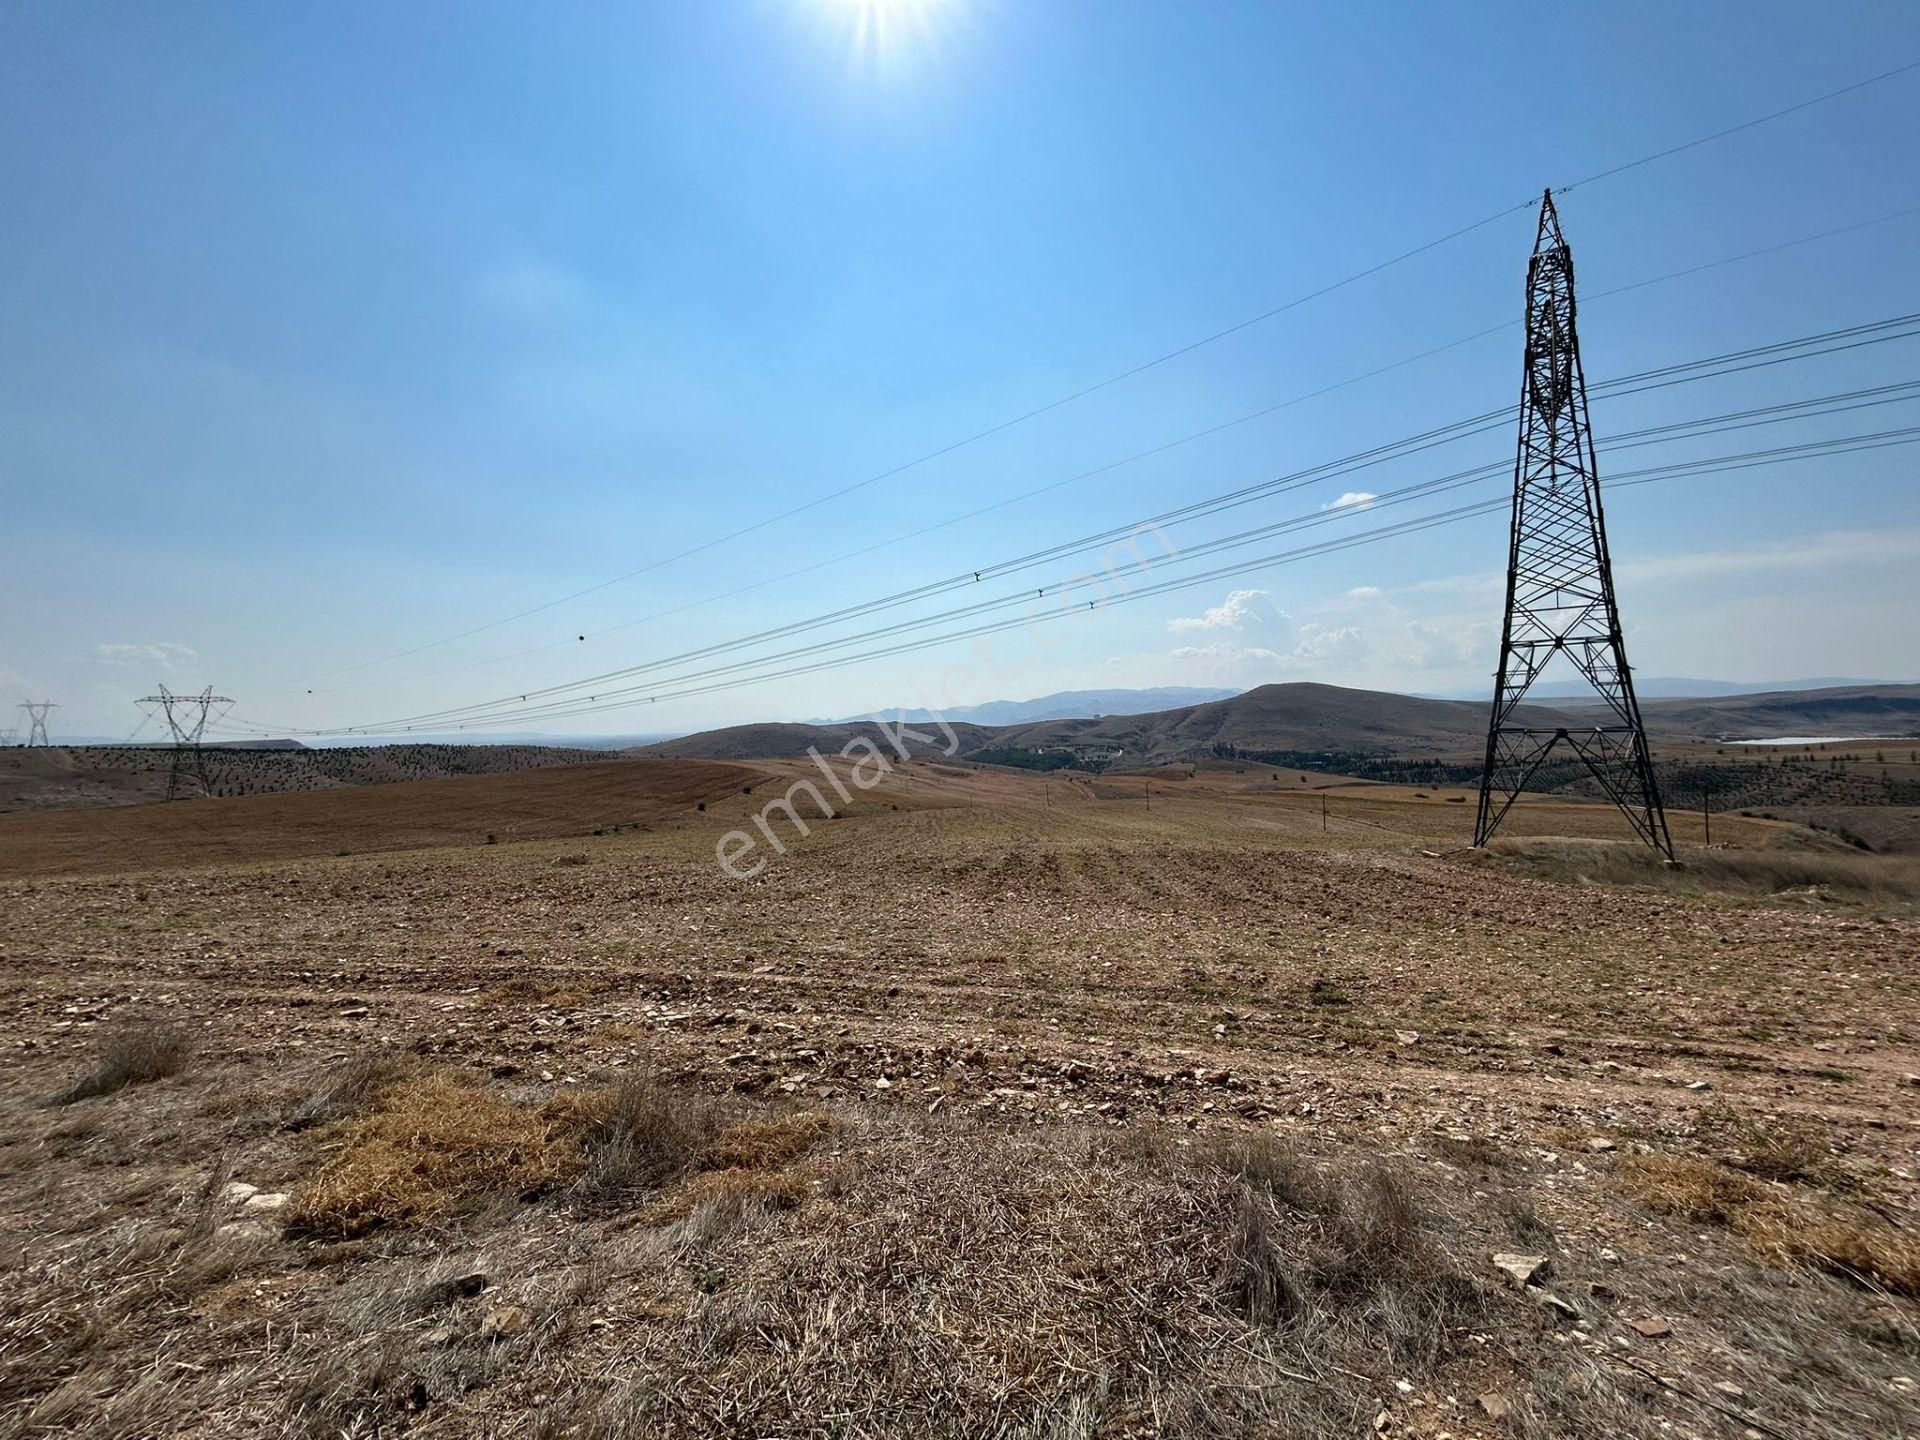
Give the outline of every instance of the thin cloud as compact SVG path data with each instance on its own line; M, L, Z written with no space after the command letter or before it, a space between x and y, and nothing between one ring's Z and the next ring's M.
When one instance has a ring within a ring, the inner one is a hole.
M153 642L123 643L102 643L96 647L95 659L101 663L118 667L139 667L169 669L198 660L197 652L189 646L170 642Z

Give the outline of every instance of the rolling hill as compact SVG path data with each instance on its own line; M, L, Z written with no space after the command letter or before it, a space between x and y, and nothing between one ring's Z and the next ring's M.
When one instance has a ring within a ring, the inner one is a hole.
M1242 692L1234 688L1171 686L1141 689L1106 689L1057 692L1024 700L999 700L943 711L947 720L985 726L1008 726L1058 719L1139 715L1230 698ZM931 712L920 708L901 711L874 712L829 723L896 718L900 712L910 721L931 719Z
M1716 739L1755 739L1792 735L1873 736L1920 736L1920 685L1866 685L1807 691L1784 691L1710 698L1643 701L1643 712L1650 730L1656 735Z
M1306 753L1411 757L1476 757L1485 741L1486 701L1442 700L1311 683L1266 685L1226 699L1143 714L1045 720L1001 726L953 724L961 757L1022 763L1046 752L1123 767L1206 758L1217 754ZM1789 734L1920 735L1920 685L1877 685L1724 697L1644 701L1643 710L1654 739L1754 739ZM871 722L848 722L834 725L768 724L738 726L687 736L638 752L690 758L749 759L802 755L810 746L831 754L859 734L885 742ZM1536 727L1591 724L1591 701L1522 706L1519 717Z
M1243 752L1349 752L1430 755L1476 750L1484 741L1485 704L1429 699L1310 683L1266 685L1231 698L1144 714L1046 720L1011 726L953 725L961 756L994 758L1010 752L1069 751L1127 765L1205 758L1228 746ZM875 725L858 722L826 726L779 724L741 726L684 737L642 752L667 756L730 759L771 758L804 754L810 746L831 753L857 734L876 735ZM1578 718L1542 707L1528 707L1527 713L1537 725L1579 724Z

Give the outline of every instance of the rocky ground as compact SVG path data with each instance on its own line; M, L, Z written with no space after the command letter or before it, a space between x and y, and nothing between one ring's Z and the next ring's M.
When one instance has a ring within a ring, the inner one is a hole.
M1168 791L1150 805L1025 778L981 781L966 803L878 792L743 883L720 871L711 847L749 799L646 832L484 847L6 883L0 933L12 1057L5 1083L0 1432L129 1434L1413 1434L1852 1435L1915 1430L1920 931L1901 885L1691 894L1542 877L1542 856L1470 857L1434 840L1437 808L1355 803L1324 818L1307 797ZM173 1059L120 1058L127 1085L73 1096L74 1083L139 1040ZM1757 823L1716 838L1777 845L1781 832Z

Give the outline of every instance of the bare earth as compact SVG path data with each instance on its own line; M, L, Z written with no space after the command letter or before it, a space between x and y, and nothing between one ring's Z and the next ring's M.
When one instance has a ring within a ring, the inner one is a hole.
M1804 831L1729 815L1686 871L1620 884L1624 847L1523 837L1619 835L1608 810L1570 803L1523 806L1506 856L1461 853L1470 807L1430 794L1256 775L1095 781L916 763L743 883L715 866L713 843L806 767L633 761L357 791L15 818L0 827L0 939L12 1060L0 1093L0 1435L1904 1435L1915 1423L1920 984L1914 861L1795 852ZM327 803L372 847L382 806L411 791L462 818L461 786L642 784L660 766L644 831L336 857L299 844L290 806ZM104 1050L158 1023L185 1043L172 1074L51 1105ZM533 1126L509 1153L432 1128L491 1110L491 1134ZM127 827L188 824L192 835L143 863ZM651 1120L611 1122L644 1074ZM1546 1259L1528 1285L1494 1263L1496 1252ZM259 859L234 864L248 814L260 817ZM292 1200L248 1210L229 1180ZM447 1155L494 1156L461 1180Z

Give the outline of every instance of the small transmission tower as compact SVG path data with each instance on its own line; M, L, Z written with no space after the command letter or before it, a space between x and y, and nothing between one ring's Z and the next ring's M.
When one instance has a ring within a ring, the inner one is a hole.
M216 704L232 705L234 701L228 697L214 695L210 685L198 695L177 695L161 684L156 695L145 697L137 703L160 705L173 737L173 748L167 799L174 800L191 790L210 797L212 792L201 743L211 708Z
M29 737L24 743L29 746L50 746L46 725L46 719L52 709L59 708L56 703L47 701L37 702L28 701L20 704L19 708L27 712L29 719Z
M1529 781L1562 741L1576 754L1643 839L1671 860L1673 852L1625 650L1613 583L1576 326L1573 264L1549 190L1543 197L1527 285L1525 357L1512 514L1505 620L1474 839L1475 846L1484 846ZM1532 728L1516 722L1515 713L1529 689L1557 655L1565 655L1592 685L1609 712L1593 727Z

